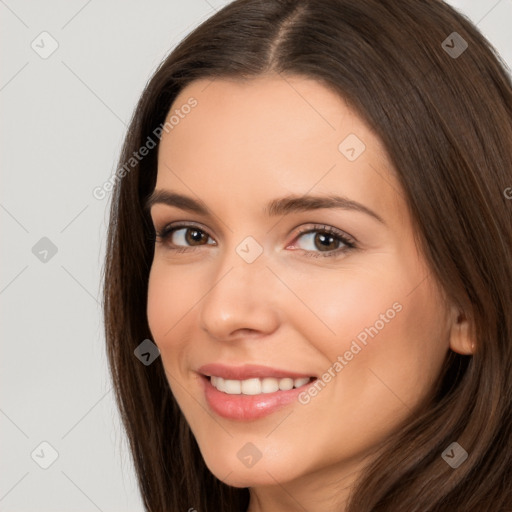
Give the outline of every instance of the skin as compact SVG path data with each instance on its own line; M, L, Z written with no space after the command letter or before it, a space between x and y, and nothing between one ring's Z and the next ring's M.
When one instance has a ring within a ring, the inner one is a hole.
M175 221L192 222L205 233L204 242L185 241L181 227L165 242L157 239L149 283L147 311L151 332L160 352L170 386L193 432L209 470L228 485L251 488L250 511L342 510L352 483L376 450L431 390L448 350L471 353L466 322L433 280L424 259L415 244L412 222L401 190L383 146L375 134L338 95L315 80L294 76L267 75L246 81L221 79L196 81L181 91L171 111L195 97L199 104L160 140L156 190L171 190L201 200L209 210L207 217L164 204L154 204L150 212L157 232ZM208 407L196 369L211 361L235 365L249 363L267 365L321 377L349 349L358 334L378 320L397 302L402 308L306 406L296 402L261 419L247 422L230 420L215 415ZM328 208L268 217L262 210L269 200L288 195L324 195L336 193L362 204L380 216L384 223L361 211ZM355 249L324 257L325 251L343 247L342 243L325 247L310 235L298 235L299 227L313 228L313 223L335 227L358 241ZM349 161L337 146L350 134L355 134L367 147L355 161ZM255 239L264 252L250 265L235 250L248 235ZM263 454L255 465L247 469L236 454L249 441Z

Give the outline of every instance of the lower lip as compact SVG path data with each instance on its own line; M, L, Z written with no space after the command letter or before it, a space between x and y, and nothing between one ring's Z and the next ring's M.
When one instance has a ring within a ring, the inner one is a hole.
M298 395L304 391L313 381L311 381L303 386L285 391L280 391L255 395L247 395L241 394L235 395L222 392L215 388L207 377L201 374L205 392L206 400L211 409L219 416L229 419L243 421L249 421L264 417L283 408L298 399Z

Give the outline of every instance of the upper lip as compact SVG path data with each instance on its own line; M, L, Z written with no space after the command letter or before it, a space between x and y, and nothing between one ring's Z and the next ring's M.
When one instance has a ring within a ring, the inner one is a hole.
M211 363L201 366L197 371L206 376L217 376L225 379L240 380L244 380L252 378L290 378L295 379L309 377L313 375L303 373L285 370L261 365L247 364L239 366L230 366L219 363Z

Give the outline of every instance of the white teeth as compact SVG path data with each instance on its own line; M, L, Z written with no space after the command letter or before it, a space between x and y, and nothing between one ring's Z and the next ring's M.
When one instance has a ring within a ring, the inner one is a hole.
M261 392L264 393L268 393L275 392L279 390L279 381L275 378L264 378L263 380L262 378L261 388Z
M284 378L279 381L279 389L283 391L289 390L293 388L294 384L294 380L290 378Z
M241 392L241 382L236 380L224 380L224 392L228 393L229 394L240 394Z
M300 387L304 385L310 381L311 379L307 377L305 378L294 379L294 387Z
M240 381L240 380L225 379L215 376L211 376L211 384L218 390L228 394L234 394L255 395L265 393L272 393L280 390L285 391L300 387L308 383L311 379L307 377L295 379L289 378L283 378L279 379L275 378L253 378Z
M249 379L241 381L230 381L233 382L241 382L241 393L247 395L255 395L261 393L261 383L260 379L256 378L251 378L253 379Z

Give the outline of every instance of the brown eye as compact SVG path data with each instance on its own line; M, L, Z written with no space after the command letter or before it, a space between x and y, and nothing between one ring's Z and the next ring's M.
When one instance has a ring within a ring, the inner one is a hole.
M303 229L295 239L294 246L302 250L309 255L314 256L339 256L351 250L356 248L356 242L346 234L333 227L319 225L308 229Z
M324 233L316 233L314 237L314 242L315 248L322 250L320 251L327 250L334 250L338 248L341 242L341 241L337 239L332 235Z
M209 244L211 239L206 232L194 226L172 226L165 228L157 234L161 241L173 247L191 247Z
M193 245L201 245L208 242L208 235L202 231L196 228L185 228L185 239L188 244Z

